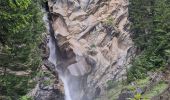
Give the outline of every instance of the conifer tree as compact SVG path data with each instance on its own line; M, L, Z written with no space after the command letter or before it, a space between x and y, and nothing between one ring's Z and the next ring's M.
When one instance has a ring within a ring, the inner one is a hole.
M0 0L0 73L1 71L0 78L0 95L3 95L8 96L14 100L20 96L25 94L27 91L29 87L28 81L29 79L32 75L28 76L18 76L8 73L7 69L8 70L15 71L24 71L35 72L40 63L40 58L37 47L41 40L41 34L44 30L44 27L42 19L42 15L41 11L40 6L37 0Z

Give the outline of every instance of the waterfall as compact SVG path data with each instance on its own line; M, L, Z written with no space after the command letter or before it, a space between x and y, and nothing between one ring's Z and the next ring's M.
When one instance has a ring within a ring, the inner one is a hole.
M53 40L51 36L50 37L49 35L48 40L49 41L47 45L49 47L50 51L49 57L48 60L56 66L56 62L57 60L56 56L57 56L56 52L56 48L55 45L56 45L54 40ZM58 69L55 69L58 71L59 77L62 81L64 84L65 96L65 100L72 100L70 94L69 88L68 85L67 76Z
M53 41L51 36L48 36L48 41L47 45L49 48L50 52L48 60L56 66L56 60L57 62L56 53L55 46L55 42Z
M68 78L64 77L60 76L60 77L64 84L65 96L65 100L72 100L70 93L68 84L67 79Z
M48 60L49 61L54 64L56 69L58 72L59 77L62 81L64 85L65 96L65 100L73 100L71 97L71 96L68 83L69 83L68 80L68 76L67 78L68 74L67 76L66 73L62 71L62 68L60 69L57 68L57 62L56 64L57 60L57 54L56 50L57 52L56 47L57 49L56 45L57 45L55 41L56 41L54 37L55 37L54 34L51 23L50 22L49 14L46 14L50 12L47 10L46 11L42 10L45 14L44 13L43 19L45 23L46 29L49 31L47 32L51 34L47 36L47 42L48 40L47 45L49 48L50 52ZM61 65L60 67L62 67Z

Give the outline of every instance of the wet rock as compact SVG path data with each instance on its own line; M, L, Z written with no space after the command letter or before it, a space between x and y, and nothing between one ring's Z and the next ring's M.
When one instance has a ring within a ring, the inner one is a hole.
M132 93L126 92L124 93L122 93L120 94L118 99L116 100L126 100L130 98L133 98L134 97Z
M96 87L95 92L95 98L99 96L101 91L100 87Z
M57 90L50 90L52 91L48 90L50 91L44 90L41 90L37 91L37 93L34 99L37 100L64 100L64 95L62 94Z

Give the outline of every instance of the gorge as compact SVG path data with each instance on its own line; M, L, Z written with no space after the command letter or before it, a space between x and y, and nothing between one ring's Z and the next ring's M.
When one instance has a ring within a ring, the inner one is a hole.
M128 7L127 9L128 2L123 0L99 1L101 0L93 1L88 0L78 2L76 1L59 0L53 1L49 0L46 4L46 13L44 19L46 23L47 33L50 35L47 35L47 46L49 49L49 56L48 61L54 65L51 69L56 72L59 77L64 85L65 100L94 100L94 98L100 95L105 93L107 81L112 80L117 81L127 77L122 74L126 74L126 70L125 66L128 62L131 50L133 44L129 36L128 24L129 24L127 19L128 15ZM97 3L98 7L95 6ZM111 21L114 19L114 22Z
M170 0L0 0L0 100L130 100L170 100L170 43Z

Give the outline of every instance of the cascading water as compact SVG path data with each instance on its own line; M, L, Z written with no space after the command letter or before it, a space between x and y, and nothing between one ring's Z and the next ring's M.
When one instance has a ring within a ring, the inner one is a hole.
M47 36L47 41L48 39L47 45L49 48L50 52L48 60L49 61L55 65L55 69L58 71L59 77L62 81L64 84L65 98L65 100L73 100L71 97L69 88L68 83L68 79L66 73L62 71L62 68L58 69L57 66L57 62L56 64L57 60L57 56L56 47L57 49L56 45L57 45L55 41L54 34L54 32L51 33L51 30L53 30L51 25L49 24L51 24L49 19L49 15L48 14L44 14L44 15L43 19L46 25L46 28L50 34L50 35ZM45 13L49 13L47 9Z
M50 54L48 60L56 66L56 60L57 62L56 53L56 48L55 50L56 46L55 48L55 43L51 36L49 36L48 39L49 40L48 44L47 44L50 50ZM61 80L62 80L64 84L65 96L65 100L72 100L70 94L69 88L68 87L67 76L58 69L56 69L59 73L59 78L61 78Z

